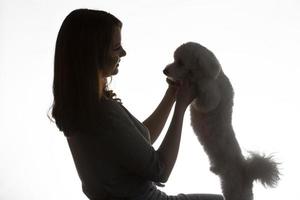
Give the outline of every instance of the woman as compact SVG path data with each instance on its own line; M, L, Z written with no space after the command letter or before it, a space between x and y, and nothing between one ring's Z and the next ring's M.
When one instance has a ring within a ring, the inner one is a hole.
M73 10L66 18L60 29L56 43L54 69L55 67L53 89L54 99L52 115L59 130L64 132L68 142L82 186L83 191L89 199L144 199L200 199L222 199L221 195L203 195L197 194L169 196L157 189L154 183L166 182L171 172L177 157L181 135L182 123L185 111L194 97L188 84L184 81L177 87L170 85L157 109L141 124L121 103L114 93L107 86L107 78L117 74L120 60L126 53L121 44L121 33L122 23L114 16L103 11L83 9ZM171 109L176 100L176 103L171 123L164 139L157 151L152 146L164 126Z

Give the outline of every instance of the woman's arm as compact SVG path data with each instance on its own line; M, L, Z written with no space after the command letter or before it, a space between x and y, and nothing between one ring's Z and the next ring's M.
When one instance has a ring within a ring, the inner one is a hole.
M176 161L179 149L181 137L182 127L184 115L186 109L193 99L194 99L195 95L188 82L184 82L178 90L176 99L176 103L171 123L164 139L158 150L160 160L164 163L164 177L162 178L163 182L167 181L170 175Z
M148 129L150 133L151 143L152 144L154 143L159 136L166 122L172 107L175 101L176 95L176 90L175 86L169 86L163 98L160 103L155 110L143 123Z
M157 151L149 143L140 132L126 112L118 103L111 101L106 101L104 107L109 109L103 109L102 114L106 116L103 122L102 118L99 123L99 134L91 134L91 137L85 137L78 140L82 144L84 140L87 140L86 145L84 148L91 149L91 153L87 154L92 155L92 159L99 159L108 160L110 163L123 169L127 169L133 175L139 176L142 178L156 182L166 182L172 170L176 160L178 152L180 141L182 125L185 110L192 100L191 90L184 83L183 86L178 88L176 95L176 105L174 111L172 120L166 135Z
M165 183L168 179L175 164L177 157L179 149L181 137L183 119L184 117L185 108L179 107L176 103L175 107L174 112L169 128L165 137L162 143L157 151L159 153L159 157L163 164L164 162L165 171L163 179L162 177L162 182Z

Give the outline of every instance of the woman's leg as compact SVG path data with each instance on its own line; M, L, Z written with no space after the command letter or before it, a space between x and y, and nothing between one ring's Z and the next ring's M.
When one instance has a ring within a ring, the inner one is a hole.
M161 191L154 186L153 186L144 194L133 199L131 200L224 200L223 196L222 195L212 194L185 194L181 193L177 195L167 195L165 192Z
M176 195L168 196L168 200L224 200L223 196L222 195L212 194L180 194Z

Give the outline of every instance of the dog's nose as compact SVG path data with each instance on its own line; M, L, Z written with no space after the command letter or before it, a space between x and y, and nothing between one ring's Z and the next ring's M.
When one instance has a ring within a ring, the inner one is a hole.
M168 71L166 67L163 71L164 74L167 75L168 75Z

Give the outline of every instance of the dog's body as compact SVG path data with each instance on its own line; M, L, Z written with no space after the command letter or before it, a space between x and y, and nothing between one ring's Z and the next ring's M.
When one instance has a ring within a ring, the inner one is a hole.
M193 129L209 158L211 166L211 171L220 177L223 194L226 200L253 200L252 187L253 180L260 180L263 185L274 186L279 179L279 172L277 168L277 163L273 162L272 157L267 157L252 153L250 157L246 159L242 154L240 147L236 139L232 125L233 90L231 83L224 73L217 59L212 52L199 44L190 42L184 44L177 48L174 54L174 62L170 64L165 68L164 72L168 77L174 81L185 79L189 80L195 88L196 92L196 98L192 103L190 108L191 114L191 122Z

